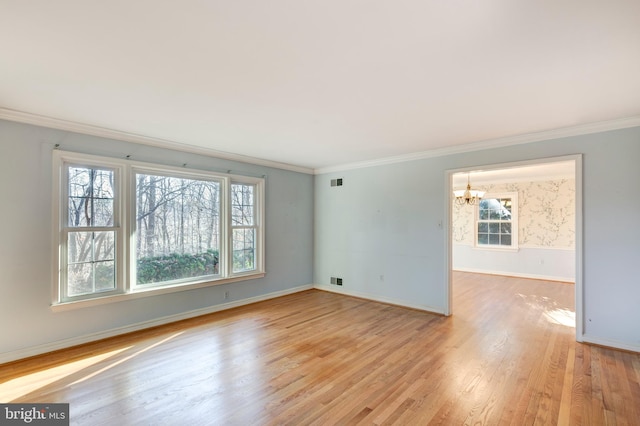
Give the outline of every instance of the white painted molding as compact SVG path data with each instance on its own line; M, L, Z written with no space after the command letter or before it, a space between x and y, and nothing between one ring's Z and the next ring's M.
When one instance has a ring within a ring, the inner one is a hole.
M77 133L113 139L163 148L228 160L308 174L323 174L404 162L449 155L541 141L550 139L568 137L640 126L640 116L636 116L606 121L585 124L543 131L474 142L456 146L366 161L313 169L305 167L256 158L207 148L194 146L184 143L136 134L19 111L0 107L0 119L28 124Z
M444 310L441 308L425 305L409 303L403 300L393 299L367 293L348 290L334 286L318 284L314 284L314 288L316 289L359 298L377 302L399 306L441 315L444 315Z
M560 251L575 251L575 247L560 247L544 246L528 244L518 244L518 250L523 249L549 250ZM502 248L480 247L476 246L471 243L467 243L453 242L453 247L467 247L476 249L484 251L489 251L493 250L499 252L506 250Z
M0 108L0 119L77 133L135 143L210 157L268 167L291 171L308 174L314 174L313 169L305 167L293 165L237 154L191 145L185 143L131 133L85 124L44 116L4 108Z
M582 342L584 343L597 345L611 348L624 350L633 352L640 353L640 344L630 344L614 340L606 339L588 335L587 333L582 336Z
M324 174L405 162L482 150L536 142L553 139L569 137L640 126L640 116L634 116L625 118L566 127L487 140L480 141L444 148L374 160L314 169L314 175Z
M128 333L200 316L229 309L275 298L315 288L312 284L308 284L281 291L270 293L263 295L203 308L129 325L87 335L72 338L9 352L0 353L0 364L38 355L66 348Z
M498 271L481 269L469 268L453 268L454 271L466 272L483 274L504 276L522 278L562 282L574 283L575 279L572 277L564 277L533 274L513 272Z

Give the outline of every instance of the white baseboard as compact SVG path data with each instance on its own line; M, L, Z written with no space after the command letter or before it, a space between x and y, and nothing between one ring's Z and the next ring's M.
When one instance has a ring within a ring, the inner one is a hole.
M488 270L469 268L453 268L454 272L455 271L486 274L495 275L534 279L549 281L567 282L574 283L575 279L572 277L564 277L543 275L512 272L498 271Z
M258 296L235 301L172 315L99 332L45 344L4 353L0 353L0 364L75 346L119 335L200 316L258 302L275 298L315 288L313 284L309 284L281 291L274 292Z
M630 344L614 340L606 339L593 336L589 336L587 333L582 336L582 342L584 343L597 345L617 349L625 350L633 352L640 353L640 344Z
M403 300L393 299L367 293L359 292L345 289L341 287L333 285L327 285L315 284L314 288L325 291L351 296L373 301L378 302L414 309L437 314L444 315L444 309L432 306L409 303Z

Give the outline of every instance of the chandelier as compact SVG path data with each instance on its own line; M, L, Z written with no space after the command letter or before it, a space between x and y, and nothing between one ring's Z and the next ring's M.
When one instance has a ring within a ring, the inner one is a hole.
M469 174L468 177L468 181L467 185L466 190L454 190L455 201L457 205L473 205L478 203L480 199L484 196L485 192L477 190L472 190L471 188Z

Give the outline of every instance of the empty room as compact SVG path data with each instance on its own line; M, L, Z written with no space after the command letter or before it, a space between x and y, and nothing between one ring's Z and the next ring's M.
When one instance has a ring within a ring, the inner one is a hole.
M628 0L605 2L283 2L156 2L0 1L0 223L4 224L0 262L0 424L148 425L539 424L638 424L640 417L640 196L640 2Z

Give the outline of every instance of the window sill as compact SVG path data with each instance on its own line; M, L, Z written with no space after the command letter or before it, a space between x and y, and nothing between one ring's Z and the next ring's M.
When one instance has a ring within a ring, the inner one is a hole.
M105 304L164 294L174 293L184 291L236 282L263 278L266 274L263 272L257 272L234 277L195 283L176 285L168 287L162 287L144 288L132 290L126 293L117 294L113 294L87 299L64 302L55 302L50 305L53 312L61 312Z

